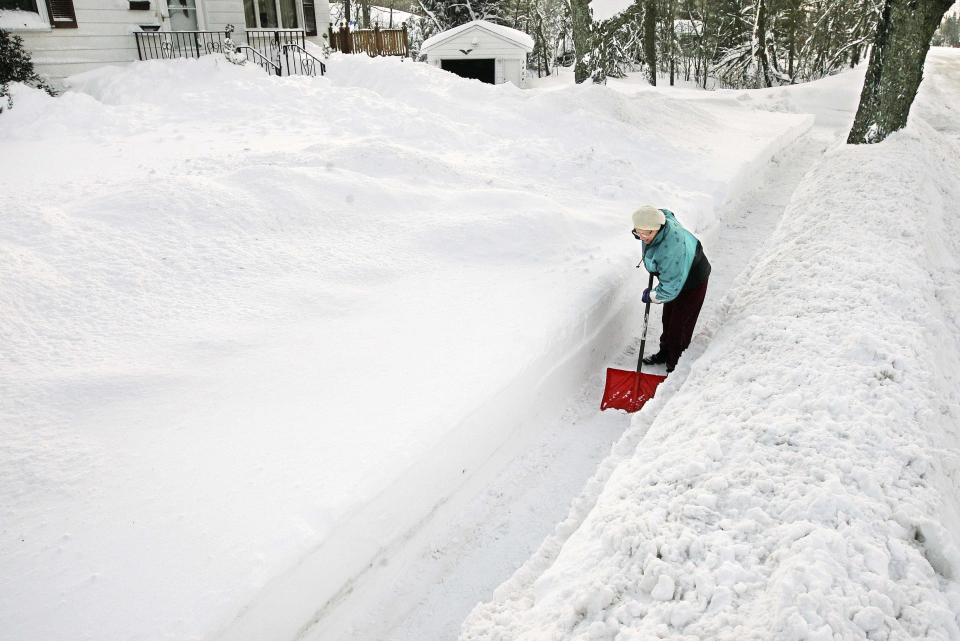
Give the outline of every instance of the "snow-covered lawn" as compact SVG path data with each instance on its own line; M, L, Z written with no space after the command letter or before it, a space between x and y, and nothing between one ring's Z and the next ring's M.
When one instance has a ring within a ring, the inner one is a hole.
M1 115L0 320L0 639L287 639L318 617L383 548L403 539L526 425L549 418L591 373L606 365L636 330L637 245L628 232L629 211L643 201L668 206L698 234L718 228L718 206L755 182L758 168L812 125L812 116L786 112L816 97L808 87L756 95L582 86L527 90L487 86L407 61L334 56L328 78L272 78L218 59L142 63L75 76L72 91L56 99L18 86L14 109ZM850 614L864 575L808 581L828 597L831 584L845 597L775 605L802 581L783 576L810 552L831 563L838 505L850 520L851 546L885 543L909 595L888 600L904 607L921 599L941 615L953 607L920 569L924 549L952 568L950 508L932 513L936 478L951 483L953 444L942 437L956 421L957 298L954 250L956 120L943 104L957 99L957 80L945 76L956 55L934 57L943 78L924 84L922 117L947 131L937 136L923 121L877 149L835 150L800 191L770 253L758 261L727 301L724 323L705 328L680 370L631 429L651 429L634 459L616 471L593 512L577 511L537 557L467 622L467 638L576 638L685 623L717 630L800 630L797 616ZM896 492L901 468L929 480L913 493ZM802 520L812 534L790 550L781 544ZM664 576L680 600L651 601ZM694 564L714 590L689 588ZM668 542L654 570L645 566L660 538ZM855 560L833 568L866 571ZM917 526L927 544L910 543Z

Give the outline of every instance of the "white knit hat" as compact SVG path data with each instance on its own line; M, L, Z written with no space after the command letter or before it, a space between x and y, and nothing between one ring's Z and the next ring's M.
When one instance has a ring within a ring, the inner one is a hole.
M646 230L658 230L665 222L665 215L658 209L650 205L644 205L635 211L632 216L633 224L635 229Z

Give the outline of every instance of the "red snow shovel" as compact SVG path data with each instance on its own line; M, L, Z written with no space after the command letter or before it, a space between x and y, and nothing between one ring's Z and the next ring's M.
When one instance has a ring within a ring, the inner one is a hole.
M617 409L633 412L640 410L648 400L654 396L657 386L667 377L657 375L641 373L650 308L649 301L645 308L642 338L639 351L637 368L636 372L608 368L605 387L600 410ZM652 289L653 285L653 276L651 273L648 287Z

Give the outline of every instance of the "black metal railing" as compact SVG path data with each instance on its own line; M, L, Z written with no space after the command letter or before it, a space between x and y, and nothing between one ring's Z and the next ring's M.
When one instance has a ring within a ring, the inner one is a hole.
M305 30L287 29L247 29L246 34L247 44L256 49L279 64L282 53L282 46L288 44L295 44L305 48Z
M303 30L280 29L276 30L252 29L245 31L246 44L234 41L234 28L228 25L224 32L201 31L135 32L139 60L187 58L196 58L213 53L240 54L272 75L294 74L316 76L318 68L322 76L327 69L323 61L306 50L306 36Z
M280 65L264 55L259 51L248 45L241 45L236 47L235 51L244 55L247 60L256 64L265 70L268 75L272 74L278 76L282 75L282 69Z
M309 52L303 47L297 44L284 44L282 46L284 65L287 75L301 75L316 76L319 68L320 75L324 75L326 70L324 62Z
M134 32L139 60L186 58L197 58L203 55L223 52L226 35L223 31L158 31L154 32Z

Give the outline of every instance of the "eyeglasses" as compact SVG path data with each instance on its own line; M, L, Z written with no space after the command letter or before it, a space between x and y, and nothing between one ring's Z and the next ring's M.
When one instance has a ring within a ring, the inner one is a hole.
M655 230L640 230L638 233L638 230L633 228L632 233L636 239L641 240L655 233Z

